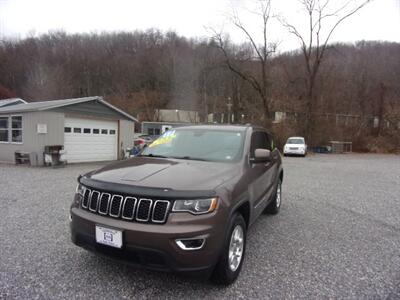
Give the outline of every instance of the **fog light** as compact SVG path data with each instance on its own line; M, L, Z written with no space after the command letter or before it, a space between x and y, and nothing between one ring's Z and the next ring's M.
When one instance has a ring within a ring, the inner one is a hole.
M202 249L205 243L205 238L191 238L189 239L178 239L177 238L176 243L182 250L187 250L185 251L192 250L197 250Z

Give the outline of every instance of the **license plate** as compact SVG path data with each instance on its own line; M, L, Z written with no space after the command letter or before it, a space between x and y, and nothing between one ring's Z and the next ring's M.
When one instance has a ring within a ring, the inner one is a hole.
M102 244L113 247L117 248L121 248L122 246L122 231L104 227L96 225L96 242Z

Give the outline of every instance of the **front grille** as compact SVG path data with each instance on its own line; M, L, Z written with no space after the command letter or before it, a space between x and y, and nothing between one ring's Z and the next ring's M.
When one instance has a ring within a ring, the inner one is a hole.
M164 200L156 200L131 196L129 195L122 195L109 193L87 188L85 188L82 199L81 208L90 211L90 212L110 217L139 222L156 223L161 224L166 222L171 205L170 201Z

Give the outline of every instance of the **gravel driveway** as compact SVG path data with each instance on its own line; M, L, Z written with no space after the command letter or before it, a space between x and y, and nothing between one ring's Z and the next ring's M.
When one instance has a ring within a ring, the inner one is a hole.
M20 167L0 164L0 299L53 299L90 298L94 299L133 298L227 299L238 298L252 299L269 298L382 298L400 299L400 156L380 155L354 155L311 155L306 158L284 158L285 170L283 204L280 214L273 216L262 216L249 231L247 252L242 272L237 282L229 287L214 286L210 283L165 273L159 273L133 269L96 256L75 246L70 242L68 218L68 209L74 192L77 175L100 166L96 164L75 165L60 169Z

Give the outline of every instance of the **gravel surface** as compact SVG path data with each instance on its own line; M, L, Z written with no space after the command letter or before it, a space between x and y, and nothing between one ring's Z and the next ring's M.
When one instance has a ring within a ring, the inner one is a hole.
M235 284L229 287L214 286L210 283L171 274L146 271L123 266L80 249L70 242L68 218L68 210L74 191L78 174L97 168L99 164L84 164L58 169L0 165L0 299L73 299L85 298L98 299L149 298L153 299L180 298L252 299L257 298L379 298L400 299L400 156L380 155L311 155L306 158L284 158L285 173L282 210L277 216L262 216L249 231L246 257L241 275Z

